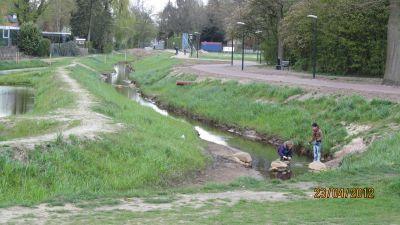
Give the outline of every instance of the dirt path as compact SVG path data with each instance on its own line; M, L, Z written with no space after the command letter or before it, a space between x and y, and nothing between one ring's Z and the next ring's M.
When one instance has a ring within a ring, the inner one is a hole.
M255 67L256 64L252 62L246 62L246 66L245 71L241 71L237 61L234 67L230 66L229 64L208 64L204 65L200 64L188 67L184 72L189 72L194 73L202 77L212 77L228 79L234 79L242 81L254 81L300 87L322 93L355 94L359 94L369 98L379 98L388 99L393 101L400 102L400 88L398 87L383 85L380 84L380 79L360 78L350 77L352 78L340 77L317 76L317 79L312 79L310 75L285 71L279 71L271 69L262 69Z
M54 113L44 116L39 116L37 119L51 119L60 121L73 120L77 120L81 121L80 125L70 128L62 129L57 132L54 132L38 136L16 139L8 141L0 142L1 147L5 145L22 149L33 149L35 145L36 145L55 140L60 134L66 137L72 135L83 138L94 139L99 132L105 133L114 132L121 128L121 124L116 124L109 118L90 109L96 104L94 97L75 80L71 78L65 68L61 67L57 69L57 77L61 82L65 83L65 89L74 93L75 95L75 103L74 107L70 108L59 109ZM36 119L36 117L31 117L31 119Z
M79 216L87 216L92 213L99 212L115 212L119 211L130 212L145 212L159 210L171 210L178 209L182 207L200 208L208 204L232 206L242 200L261 202L268 202L285 201L308 198L311 198L312 194L307 192L306 196L293 195L288 192L278 192L266 191L258 192L252 191L241 190L237 191L232 191L216 193L177 194L175 196L147 198L128 198L111 200L109 204L100 201L80 202L76 204L66 204L62 206L53 206L46 204L41 204L34 207L22 207L20 206L0 209L0 224L26 224L29 218L29 224L48 224L52 219L69 218Z

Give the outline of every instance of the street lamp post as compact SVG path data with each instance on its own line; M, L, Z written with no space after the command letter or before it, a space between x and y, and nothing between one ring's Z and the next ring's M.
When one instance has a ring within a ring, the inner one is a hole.
M232 34L231 40L232 38L231 42L232 46L231 44L231 66L233 66L234 52L234 39Z
M258 40L258 44L257 55L257 60L258 62L258 57L260 57L260 65L261 63L261 54L260 50L261 50L260 46L261 38L258 37L258 35L262 33L262 31L260 30L258 30L254 33L256 33Z
M307 17L312 19L313 21L313 26L312 24L313 30L313 50L312 54L313 72L313 79L317 78L316 77L316 62L317 48L316 44L317 40L317 18L319 18L315 15L308 15Z
M189 34L190 46L191 51L190 56L191 58L193 55L193 34Z
M200 42L200 33L198 32L193 33L196 35L196 40L197 38L196 42L197 40L197 58L199 58L199 54Z
M245 49L244 45L245 37L245 32L243 27L242 40L242 64L241 68L243 72L244 68L244 53ZM242 26L242 27L246 25L244 22L237 22L238 25Z

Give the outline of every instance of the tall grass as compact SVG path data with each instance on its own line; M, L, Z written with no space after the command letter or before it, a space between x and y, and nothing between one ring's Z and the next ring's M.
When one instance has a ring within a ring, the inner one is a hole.
M62 123L57 121L47 120L19 120L15 121L10 125L0 124L0 141L3 141L18 138L37 135L54 131L58 130L57 129Z
M226 82L206 80L192 85L183 87L175 85L176 80L194 80L195 76L187 75L176 77L168 76L172 66L178 62L169 59L169 55L162 54L141 60L134 65L138 72L133 74L133 78L138 81L145 93L149 95L157 95L161 101L174 107L182 108L188 111L208 118L221 123L235 125L244 128L252 128L262 133L279 136L284 139L293 139L299 144L306 146L311 138L311 123L315 121L321 125L325 135L323 148L325 154L329 153L333 147L348 142L347 135L344 123L370 124L379 127L389 123L399 123L400 105L382 100L369 101L359 96L330 96L302 101L293 100L289 102L285 101L291 96L303 93L300 88L282 87L259 83L243 84L233 81Z
M125 55L123 54L118 54L120 53L116 54L98 55L92 55L85 57L80 58L79 61L80 62L93 68L100 72L112 72L113 70L113 65L119 62L125 61ZM131 62L135 60L135 58L132 54L127 54L127 56L126 61Z
M35 90L35 98L34 107L31 113L34 114L41 114L61 108L71 106L74 102L73 98L73 94L66 89L64 84L57 78L55 70L43 70L45 71L40 71L19 73L2 76L0 76L0 85L24 86L33 87Z
M37 59L33 60L22 60L18 63L15 63L17 62L11 60L9 61L0 61L0 71L3 70L21 69L26 68L42 67L46 67L50 65L49 64L41 60Z
M45 150L39 147L35 151L29 152L26 162L13 161L13 153L3 151L0 158L0 204L4 205L15 204L31 204L56 198L65 199L75 199L90 198L96 196L110 196L132 194L139 188L150 190L178 183L194 172L204 167L206 161L201 149L202 145L195 132L189 124L166 117L160 115L148 108L143 107L121 95L112 87L100 81L98 75L82 67L78 66L71 69L71 74L98 99L99 103L94 109L99 112L111 117L116 122L123 123L124 127L119 133L102 135L100 140L94 141L84 141L71 137L69 143L64 143L60 139L51 145Z

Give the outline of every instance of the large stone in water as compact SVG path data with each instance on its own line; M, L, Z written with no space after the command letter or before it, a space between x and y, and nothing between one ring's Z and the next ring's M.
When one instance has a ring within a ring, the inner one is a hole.
M245 152L238 152L240 153L235 153L233 156L237 158L241 161L245 163L250 163L252 162L252 158L250 154Z
M271 164L270 171L283 171L287 169L288 167L289 162L285 162L280 160L281 159L278 159L274 161Z
M327 166L324 163L316 161L311 163L310 163L308 167L313 171L323 171L327 170Z

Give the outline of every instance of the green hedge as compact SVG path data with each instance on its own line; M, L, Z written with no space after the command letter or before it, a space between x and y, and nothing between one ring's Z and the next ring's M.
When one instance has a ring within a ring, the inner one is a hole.
M388 11L387 2L383 0L379 0L369 4L365 4L364 0L338 0L334 1L318 0L311 0L307 1L302 1L293 5L287 15L284 19L281 33L285 40L286 56L295 64L295 68L302 70L311 70L312 36L312 20L305 15L312 13L318 15L318 55L317 66L318 72L324 73L346 75L375 76L383 76L386 56L387 25L388 17Z

